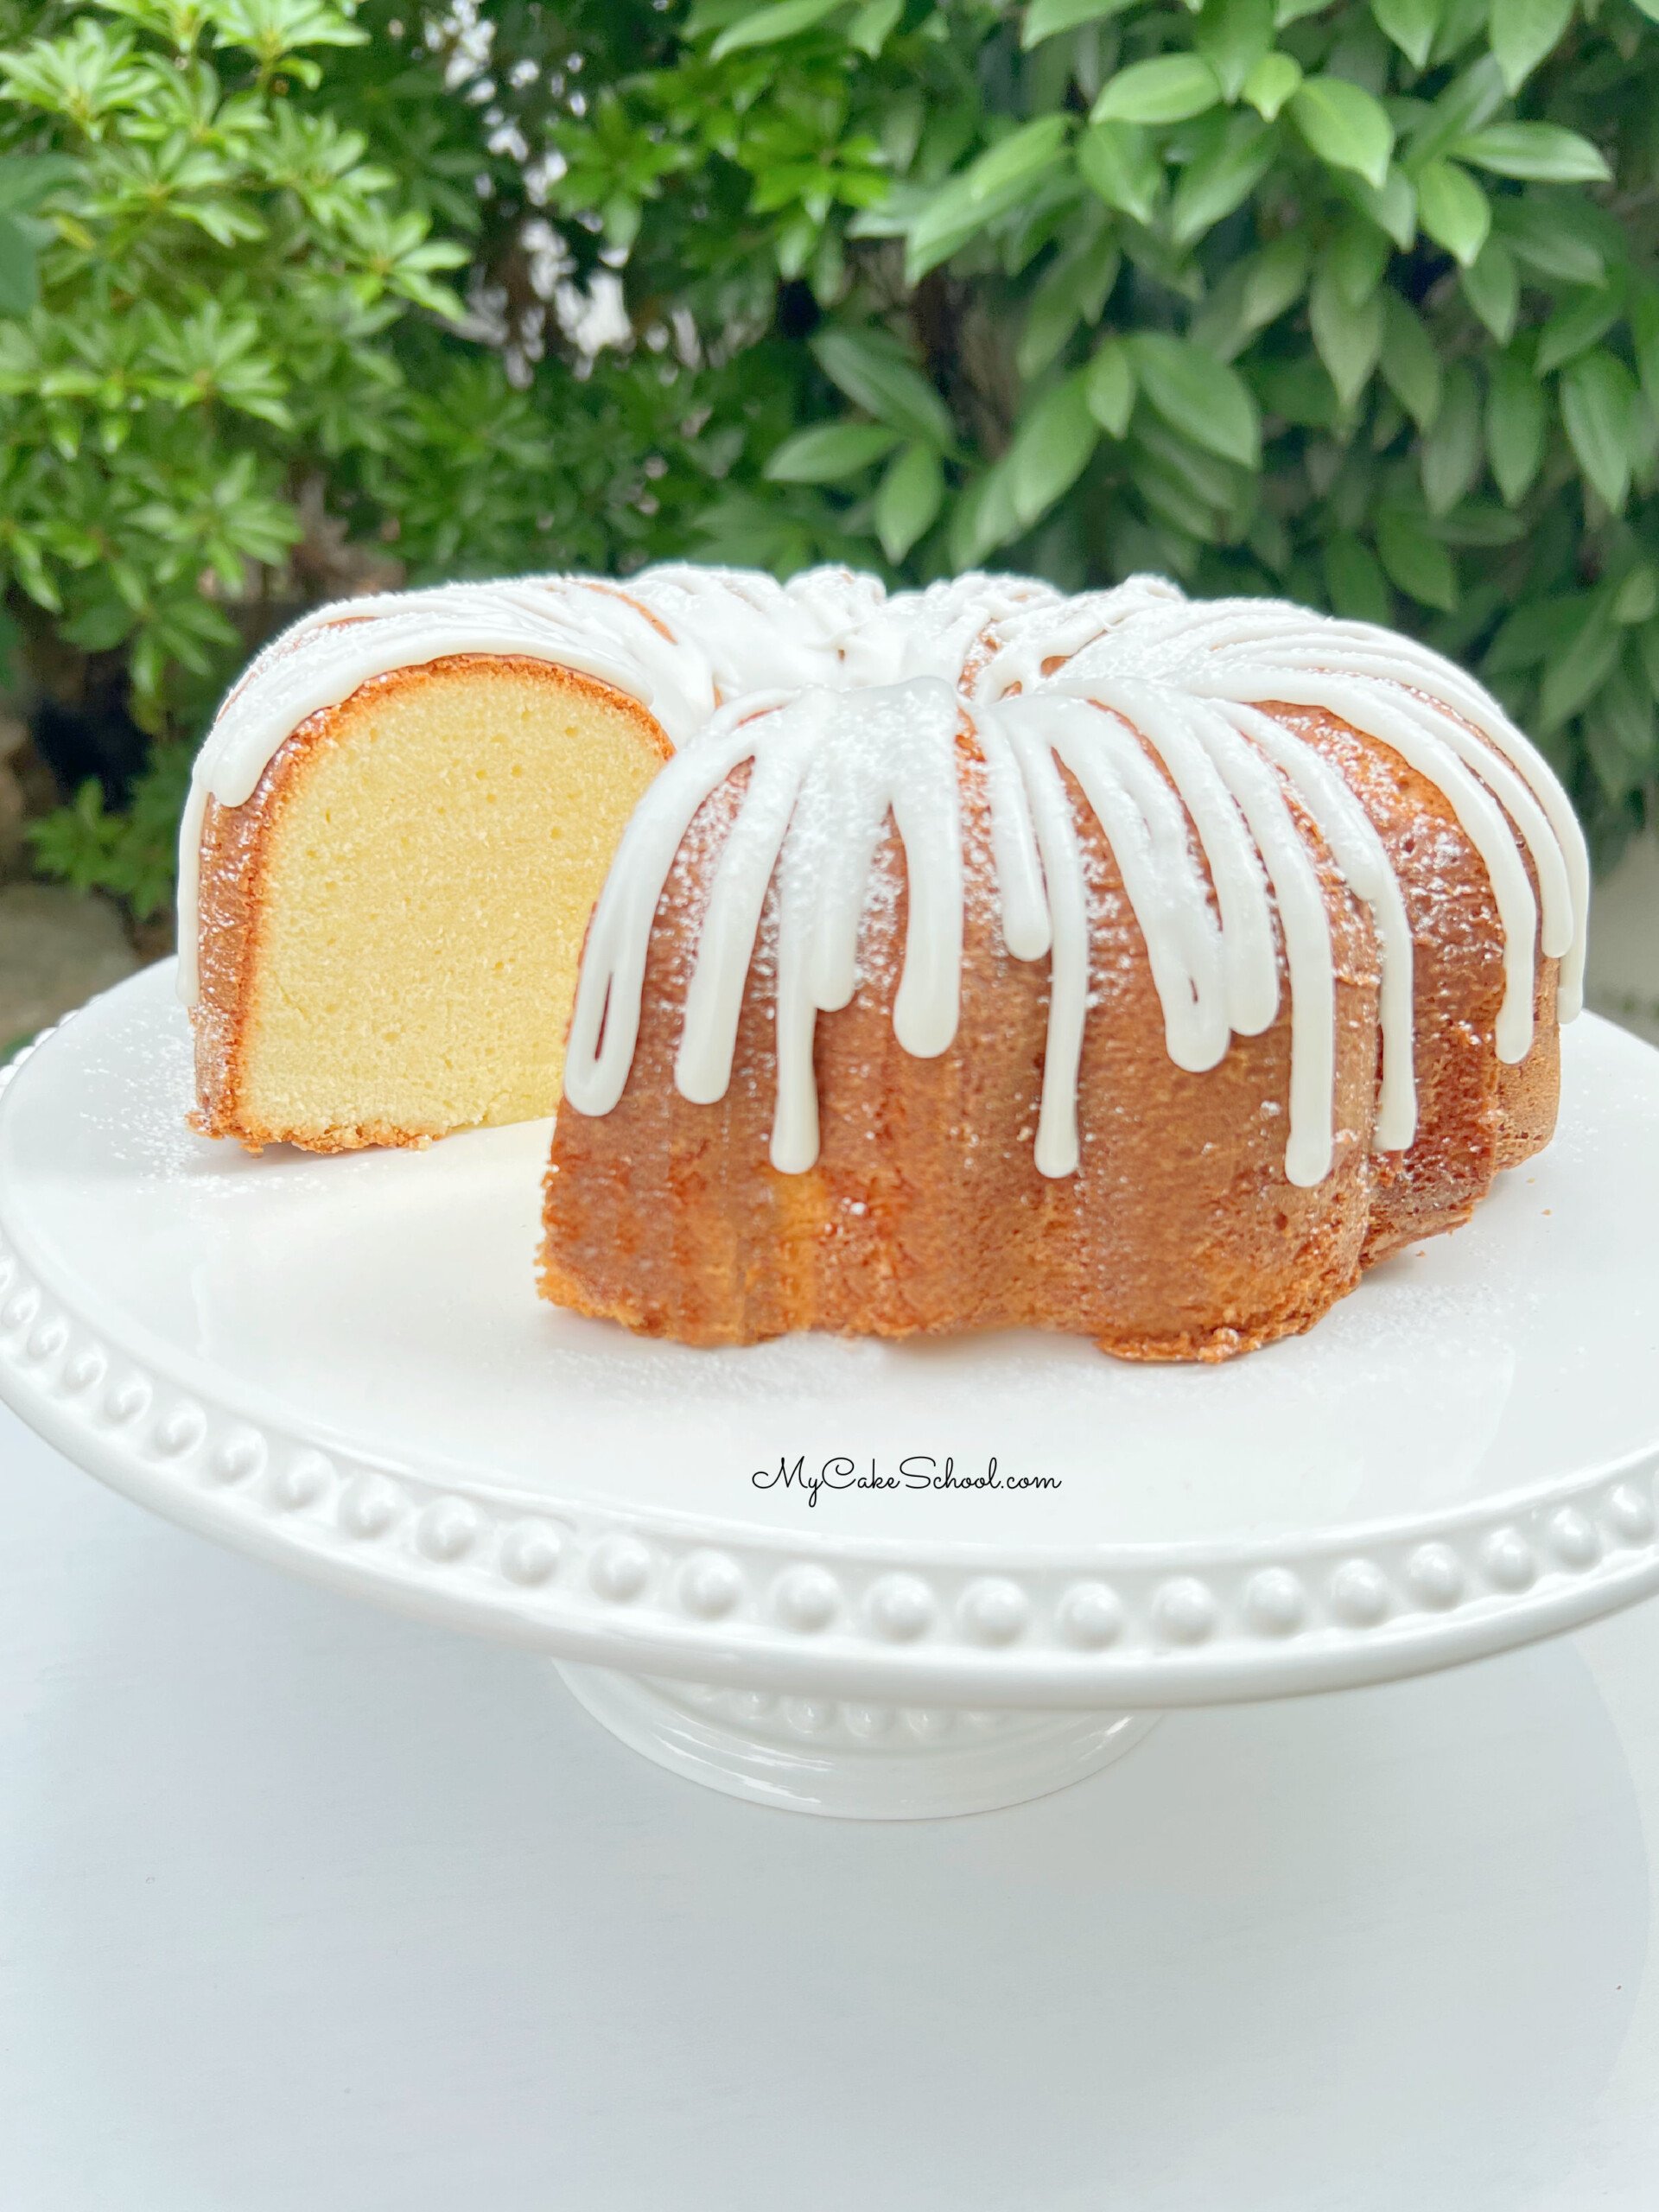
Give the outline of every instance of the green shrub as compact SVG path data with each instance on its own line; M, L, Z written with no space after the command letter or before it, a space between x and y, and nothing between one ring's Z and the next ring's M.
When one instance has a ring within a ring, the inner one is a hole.
M0 3L0 565L8 636L35 683L73 704L113 658L124 671L131 713L158 744L123 812L92 783L34 832L41 869L126 898L140 919L167 902L183 766L220 690L253 644L308 601L377 582L638 561L699 471L678 426L685 398L613 355L582 380L558 360L517 390L510 356L478 334L491 302L466 307L454 283L475 283L499 232L479 187L518 182L517 164L489 153L475 106L447 88L448 43L390 31L391 10L348 11L322 0L105 0L98 7ZM673 473L673 488L656 495L646 468Z
M708 535L728 556L796 560L850 535L912 575L988 562L1037 570L1071 587L1153 567L1200 591L1274 592L1415 630L1477 668L1557 758L1604 852L1638 821L1659 762L1653 706L1659 669L1659 289L1654 270L1659 153L1659 5L1653 0L1392 0L1325 7L1299 0L1033 0L1027 7L918 6L911 0L700 0L661 63L619 81L555 134L569 162L559 200L626 245L640 296L672 286L720 333L779 275L812 295L807 422L766 461L789 504L745 488L715 505Z
M353 542L396 543L412 575L525 564L620 566L681 550L779 568L849 556L912 580L981 563L1035 570L1072 588L1154 567L1202 591L1274 592L1415 630L1477 669L1559 761L1604 855L1643 817L1659 766L1659 0L1032 0L1026 7L903 0L701 0L689 10L632 0L454 2L445 18L294 0L125 0L54 11L50 45L0 65L16 146L76 163L76 181L34 170L55 229L29 343L60 383L30 398L10 370L0 439L42 550L5 508L0 548L15 597L61 604L65 634L128 650L144 714L188 737L230 652L226 608L283 557L308 482ZM630 335L591 362L524 281L535 251L556 254L575 287L620 270ZM152 216L168 137L153 105L192 100L259 118L244 139L213 123L213 182L175 181ZM456 330L448 281L503 305L491 344ZM89 57L78 111L41 79L45 51ZM280 149L302 123L344 153L283 169ZM142 592L116 557L140 533Z

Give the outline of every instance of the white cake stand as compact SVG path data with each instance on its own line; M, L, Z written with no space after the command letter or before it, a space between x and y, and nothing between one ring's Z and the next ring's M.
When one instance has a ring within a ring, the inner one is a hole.
M1133 1745L1158 1709L1357 1685L1444 1667L1580 1624L1659 1588L1659 1054L1593 1019L1568 1032L1562 1134L1542 1159L1506 1179L1469 1228L1389 1261L1311 1335L1218 1369L1130 1367L1078 1343L1024 1333L905 1347L809 1338L719 1354L643 1343L538 1302L531 1277L545 1125L478 1133L415 1154L251 1156L188 1131L188 1036L168 964L123 983L14 1065L0 1109L0 1395L73 1460L168 1516L337 1589L547 1652L590 1713L659 1764L743 1798L822 1813L895 1818L983 1809L1041 1795L1095 1770Z

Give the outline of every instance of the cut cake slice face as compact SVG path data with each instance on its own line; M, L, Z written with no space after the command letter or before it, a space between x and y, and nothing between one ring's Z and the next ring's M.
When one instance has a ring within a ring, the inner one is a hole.
M565 1037L588 919L626 823L671 748L658 722L635 700L598 679L536 658L461 653L371 677L339 704L309 715L281 744L244 804L206 804L200 849L199 985L194 1009L199 1128L256 1148L278 1141L329 1153L372 1145L419 1145L455 1130L545 1116L557 1106Z

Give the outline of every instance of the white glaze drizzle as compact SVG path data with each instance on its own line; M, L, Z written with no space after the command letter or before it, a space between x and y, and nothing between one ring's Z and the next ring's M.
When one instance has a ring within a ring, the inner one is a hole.
M313 713L340 703L372 677L457 654L530 657L597 677L645 704L674 746L702 729L721 699L771 685L792 689L838 680L840 636L881 606L880 583L843 570L815 570L785 587L756 572L664 567L620 585L593 578L549 576L344 600L314 611L260 652L227 696L196 760L181 831L178 889L179 993L188 1005L198 998L199 856L208 798L228 808L245 804L286 737Z
M696 812L740 764L750 763L750 779L712 878L698 938L675 1067L675 1087L693 1102L715 1103L729 1084L738 1023L768 887L779 878L778 1096L770 1156L783 1173L810 1168L819 1150L813 1042L817 1012L844 1007L857 987L857 939L867 899L869 868L890 812L905 846L908 893L906 944L893 1021L899 1045L918 1058L940 1055L955 1038L959 1007L965 887L955 741L963 711L955 690L935 677L849 692L817 688L791 699L740 702L665 766L630 820L592 920L567 1052L566 1096L579 1110L602 1114L619 1098L632 1062L651 927L670 868Z
M1050 1177L1078 1166L1077 1084L1090 991L1090 921L1085 868L1063 767L1108 836L1146 948L1173 1060L1195 1073L1216 1065L1233 1034L1259 1034L1278 1016L1281 949L1292 1020L1287 1178L1309 1186L1329 1174L1335 1151L1336 976L1325 892L1290 798L1309 817L1351 892L1370 912L1379 957L1382 1065L1374 1142L1403 1150L1415 1135L1411 932L1402 895L1377 829L1332 763L1264 709L1274 702L1324 709L1389 747L1442 791L1487 870L1503 937L1504 993L1494 1039L1502 1061L1523 1059L1533 1039L1534 934L1561 964L1560 1018L1577 1011L1589 876L1581 832L1548 766L1481 689L1427 650L1376 629L1258 600L1192 604L1157 578L1071 601L1004 579L976 578L868 606L863 627L840 644L839 690L739 702L679 753L635 810L597 910L579 985L566 1067L566 1096L577 1111L603 1115L619 1101L632 1064L649 935L676 852L697 810L743 761L751 775L715 872L683 1014L675 1084L690 1099L722 1097L768 886L778 881L777 1096L770 1154L785 1173L810 1167L819 1150L812 1049L817 1014L850 999L871 866L889 812L906 853L909 923L893 1021L899 1044L923 1058L946 1049L958 1020L963 912L957 702L966 702L982 756L1003 940L1014 957L1050 960L1048 1027L1034 1163Z
M1327 711L1389 747L1443 792L1489 874L1503 938L1504 994L1495 1039L1500 1059L1521 1060L1531 1044L1535 933L1560 965L1560 1017L1580 1006L1589 869L1577 818L1547 763L1477 683L1428 650L1382 630L1256 599L1194 604L1157 577L1071 599L1031 579L975 575L889 598L876 579L826 568L779 584L754 572L665 566L626 582L550 576L350 601L316 611L260 655L227 699L198 760L181 840L181 995L195 1000L198 858L207 800L245 804L291 729L378 675L456 654L526 655L598 677L645 704L678 752L636 809L596 910L577 995L565 1080L573 1107L602 1114L620 1096L634 1054L650 929L676 854L699 807L743 763L749 779L714 874L684 1009L675 1085L695 1101L723 1096L768 886L778 881L778 1095L771 1157L786 1173L810 1167L819 1149L812 1048L817 1015L851 1000L872 868L890 815L906 851L909 919L893 1025L901 1046L923 1058L947 1049L958 1019L964 893L957 739L966 711L982 753L1001 925L1013 957L1051 961L1047 1042L1034 1158L1045 1175L1070 1174L1078 1165L1077 1078L1090 993L1090 921L1084 868L1064 767L1109 839L1146 947L1173 1060L1195 1073L1216 1065L1233 1034L1259 1034L1279 1014L1281 950L1291 1004L1292 1071L1286 1173L1297 1184L1322 1180L1332 1162L1336 983L1325 896L1288 796L1311 817L1351 890L1370 911L1380 959L1382 1069L1374 1141L1402 1150L1414 1135L1411 933L1400 887L1376 829L1337 767L1263 708L1274 702Z

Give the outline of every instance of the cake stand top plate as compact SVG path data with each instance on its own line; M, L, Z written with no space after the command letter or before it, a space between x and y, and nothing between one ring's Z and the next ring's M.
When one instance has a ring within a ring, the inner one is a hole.
M1024 1332L906 1345L804 1337L718 1353L645 1342L539 1302L532 1282L545 1124L474 1133L416 1153L248 1155L187 1129L190 1040L166 963L99 999L16 1066L0 1106L0 1394L78 1463L177 1520L336 1586L588 1663L775 1689L1002 1706L1147 1706L1287 1693L1418 1671L1572 1624L1659 1586L1659 1055L1593 1018L1567 1033L1562 1132L1543 1157L1505 1178L1469 1227L1387 1262L1311 1334L1221 1367L1128 1366L1076 1341Z

